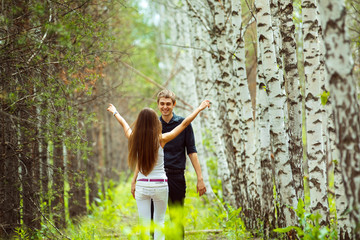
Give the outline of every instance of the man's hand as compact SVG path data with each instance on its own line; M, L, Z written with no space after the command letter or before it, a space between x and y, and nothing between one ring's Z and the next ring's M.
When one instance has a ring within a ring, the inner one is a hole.
M201 168L199 162L198 157L196 152L188 154L189 157L195 170L197 177L197 194L198 192L200 197L201 196L205 193L206 193L206 188L203 179L201 171Z
M206 188L203 180L198 180L197 183L197 191L199 194L199 196L201 196L206 193Z

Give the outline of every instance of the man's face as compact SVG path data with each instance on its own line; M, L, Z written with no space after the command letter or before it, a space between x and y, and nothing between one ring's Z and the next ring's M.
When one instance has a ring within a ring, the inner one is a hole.
M173 103L171 99L172 98L160 98L158 103L158 107L160 111L163 116L170 116L172 113L174 106L175 108L176 102L174 105Z

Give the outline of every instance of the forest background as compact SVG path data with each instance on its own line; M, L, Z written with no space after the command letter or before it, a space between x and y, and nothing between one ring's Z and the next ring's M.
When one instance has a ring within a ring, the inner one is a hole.
M312 239L356 239L359 229L360 212L359 67L360 56L359 1L272 0L194 1L48 0L2 0L1 4L0 37L1 160L0 165L0 237L26 239L94 239L132 237L137 231L135 201L131 198L128 180L131 174L127 166L127 141L113 117L105 111L108 103L112 102L129 122L134 121L139 110L146 106L156 109L156 93L167 87L177 93L176 113L185 116L204 98L212 99L213 107L193 123L201 165L208 192L204 198L196 197L194 174L188 166L187 236L218 234L217 238L289 238L297 236ZM173 229L169 227L165 233L170 235Z

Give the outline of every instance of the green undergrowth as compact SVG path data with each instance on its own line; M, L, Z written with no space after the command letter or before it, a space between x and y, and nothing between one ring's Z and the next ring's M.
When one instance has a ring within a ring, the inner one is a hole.
M65 239L64 236L73 240L88 239L92 240L103 239L149 239L145 234L149 228L146 226L139 225L136 203L130 192L130 179L116 185L112 184L106 191L105 197L99 197L91 208L92 208L91 214L79 218L68 224L68 228L62 231L63 236L55 231L52 233L60 239ZM207 196L199 197L196 191L196 183L195 172L186 173L187 185L187 190L185 202L185 210L175 210L174 216L170 221L170 215L167 209L165 228L161 230L170 239L179 239L180 232L177 223L180 221L184 223L186 235L184 239L247 239L250 235L246 230L243 222L239 217L239 210L228 208L228 212L224 211L223 203L215 199L210 201ZM101 192L100 196L105 196Z

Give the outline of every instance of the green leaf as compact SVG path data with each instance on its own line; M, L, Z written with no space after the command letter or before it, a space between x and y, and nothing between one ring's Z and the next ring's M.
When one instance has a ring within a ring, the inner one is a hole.
M286 233L292 230L295 230L299 236L303 236L304 234L302 229L296 226L287 226L289 227L281 228L277 228L272 231L280 233Z
M321 95L321 101L322 105L324 105L325 106L328 100L329 95L330 97L330 92L326 91L324 91Z

